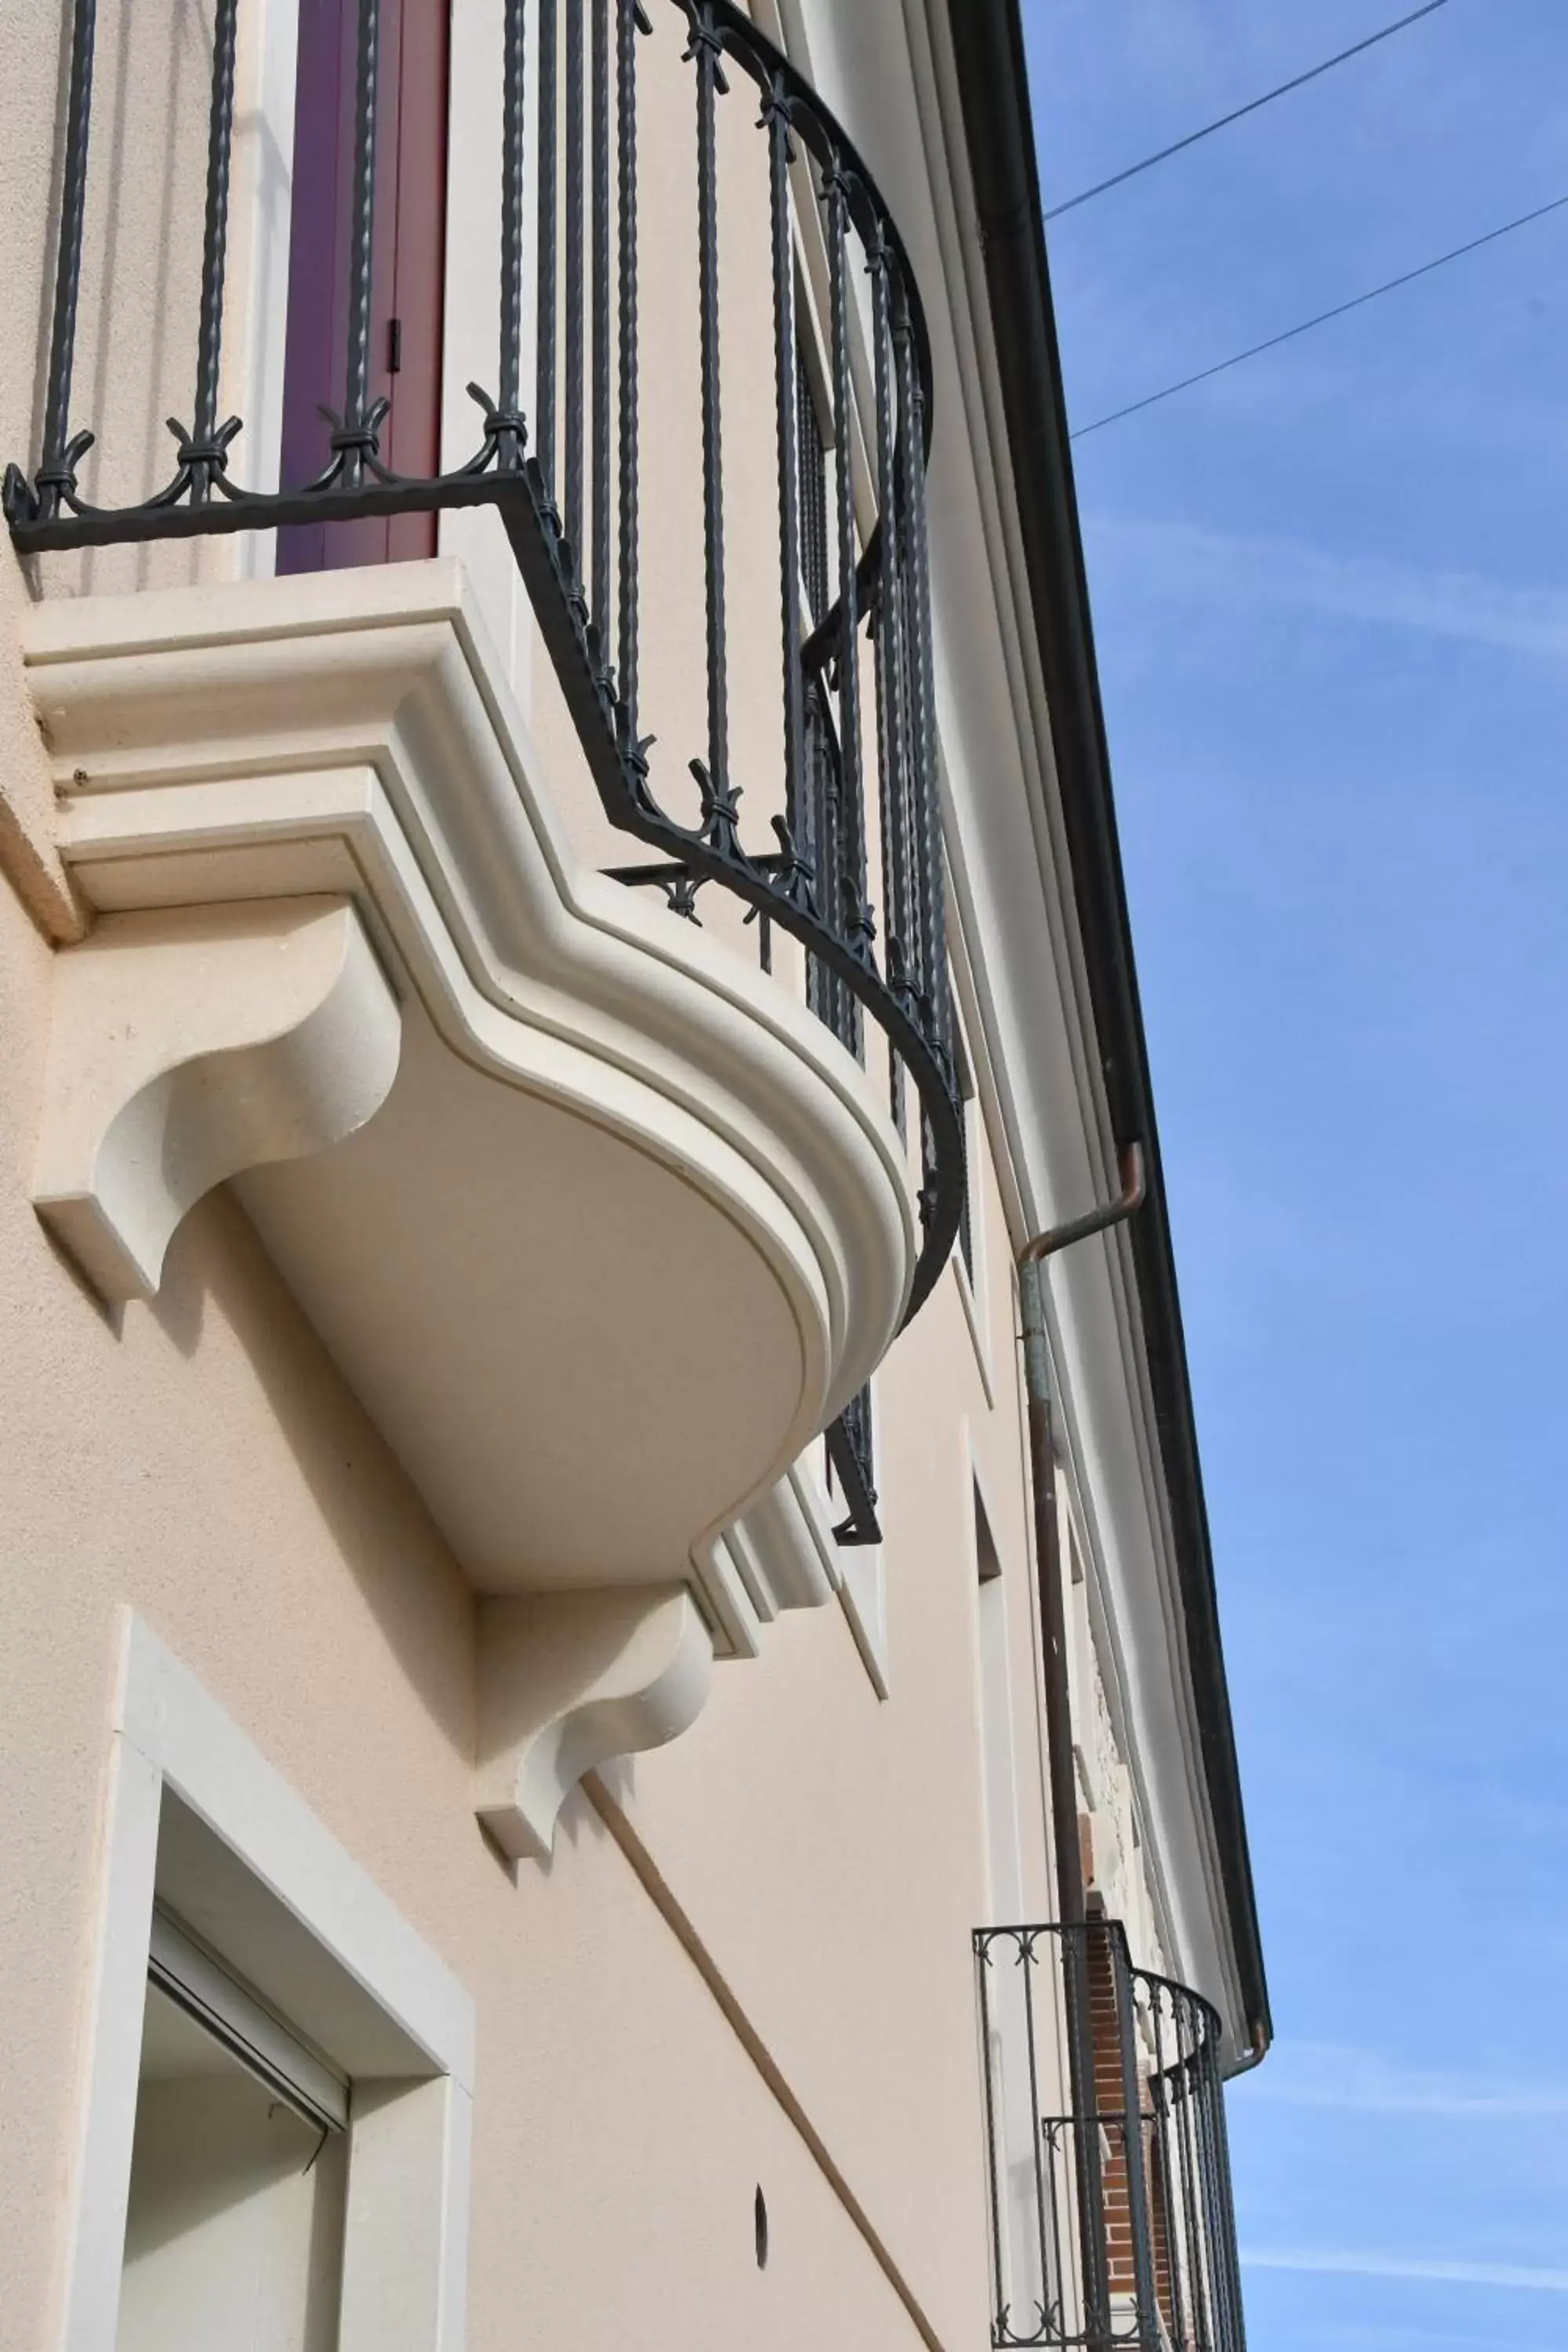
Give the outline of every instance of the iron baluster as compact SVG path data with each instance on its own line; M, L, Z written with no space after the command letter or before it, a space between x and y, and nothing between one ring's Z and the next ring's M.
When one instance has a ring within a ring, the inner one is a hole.
M910 468L907 458L910 430L902 354L894 324L898 313L897 289L889 270L888 338L895 425L891 521L883 526L889 538L883 550L882 588L895 620L891 683L899 752L895 798L898 909L896 925L900 950L900 971L889 974L916 1017L920 1017L926 952L926 920L921 908L921 844L917 806L917 771L921 754L916 724L910 592L908 581ZM915 495L922 489L917 475Z
M652 32L639 0L617 0L618 278L619 307L619 689L627 756L639 763L644 757L638 736L638 556L639 509L637 47L638 35Z
M1074 2114L1079 2124L1073 2136L1086 2343L1097 2347L1110 2343L1110 2326L1103 2168L1099 2137L1090 1974L1089 1929L1064 1930L1064 1957L1070 2084ZM1087 2117L1095 2127L1083 2128Z
M171 420L180 444L181 473L188 480L193 505L206 504L215 480L225 473L227 444L239 429L237 419L230 420L219 434L217 417L227 215L234 103L237 0L217 0L215 17L206 188L193 432L187 438Z
M874 1480L874 1448L871 1391L868 1383L858 1391L826 1433L829 1460L847 1508L845 1519L833 1528L837 1541L845 1546L870 1545L881 1541L881 1531L877 1514L878 1496Z
M902 996L918 1015L923 986L924 950L921 944L924 931L921 900L921 838L917 810L916 772L918 759L915 735L910 590L904 578L906 526L901 494L898 503L896 527L900 541L888 592L897 615L896 662L894 682L901 756L897 782L897 800Z
M699 773L704 797L704 831L721 846L735 847L735 805L729 777L725 574L723 532L722 437L720 332L716 98L728 88L722 70L722 47L710 7L701 0L689 0L690 36L686 56L694 63L697 86L699 272L707 634L708 757L705 775Z
M797 454L800 479L802 545L800 558L802 580L814 632L826 616L829 600L826 456L821 428L805 361L797 341L796 366Z
M796 341L796 452L801 503L801 576L816 647L830 599L826 450L802 348ZM805 772L804 799L805 853L815 870L817 905L830 923L842 900L837 879L837 839L828 807L826 687L819 651L802 654ZM808 960L807 988L810 1007L838 1036L845 1033L839 1007L840 982L832 968L815 956Z
M805 852L809 887L812 853L805 836L805 735L802 608L801 494L799 367L794 289L795 267L787 176L793 155L787 98L776 78L764 95L763 114L769 139L770 196L774 324L774 362L780 514L780 561L783 643L783 705L786 824L793 842Z
M935 803L935 739L930 602L917 575L926 559L923 487L919 476L924 462L924 403L906 287L901 289L894 326L900 359L901 445L904 460L904 512L909 540L909 582L910 596L911 757L912 802L919 843L918 863L921 878L919 978L933 1044L942 1052L949 1042L941 838Z
M1046 2210L1038 2128L1035 2125L1042 2111L1036 2048L1033 1973L1036 1964L1037 1938L1026 1935L1020 1939L1024 1988L1025 2036L1027 2054L1028 2110L1031 2121L1031 2150L1040 2280L1040 2325L1046 2325L1048 2310L1051 2265L1047 2240Z
M1174 2103L1179 2095L1166 2071L1163 2019L1165 2006L1163 1988L1155 1986L1151 2002L1153 2045L1151 2089L1161 2161L1160 2173L1163 2192L1163 2231L1171 2295L1171 2326L1175 2346L1183 2352L1188 2340L1185 2330L1186 2284L1176 2228L1178 2190L1171 2157L1171 2127ZM1179 2053L1179 2030L1173 2000L1172 2026Z
M1157 2340L1159 2322L1149 2235L1150 2206L1142 2121L1142 2093L1138 2064L1131 1965L1121 1937L1110 1939L1121 2065L1127 2195L1131 2210L1131 2243L1136 2305L1140 2328L1146 2331L1150 2341Z
M1212 2352L1207 2309L1208 2300L1202 2219L1209 2208L1207 2168L1202 2140L1202 2118L1195 2090L1186 2020L1177 2009L1174 2026L1181 2060L1177 2109L1182 2133L1185 2191L1184 2222L1184 2249L1193 2312L1192 2347L1194 2352Z
M377 457L379 428L388 404L379 400L372 409L369 401L370 331L372 309L380 0L359 0L354 94L354 137L344 411L342 427L332 437L333 449L342 456L342 486L354 490L363 484L367 460Z
M846 894L842 760L835 729L826 677L819 671L813 676L809 690L815 713L817 818L822 901L829 921L842 915ZM835 1035L852 1052L856 1043L851 998L843 974L837 965L827 965L825 973L826 1020Z
M592 510L591 615L602 672L607 677L610 669L612 508L611 478L611 404L612 384L610 218L610 65L609 0L593 0L592 36Z
M584 505L584 75L583 15L585 0L566 0L565 145L564 426L565 532L574 592L582 600Z
M1176 2000L1171 2001L1171 2032L1175 2047L1175 2060L1171 2070L1171 2124L1175 2140L1175 2169L1180 2179L1180 2229L1176 2233L1188 2303L1192 2303L1192 2330L1182 2352L1199 2342L1201 2305L1204 2302L1204 2252L1199 2237L1199 2168L1192 2137L1192 2085L1187 2069L1187 2039L1183 2032L1183 2015Z
M1245 2326L1240 2288L1239 2258L1234 2234L1215 2230L1209 2237L1211 2271L1218 2282L1215 2330L1216 2340L1228 2351L1245 2352ZM1205 2074L1205 2095L1212 2107L1211 2129L1215 2153L1215 2210L1223 2214L1234 2210L1234 2194L1229 2158L1227 2126L1217 2067L1210 2067Z
M795 354L796 457L800 520L800 570L806 607L815 631L827 607L826 459L821 431L798 333ZM802 673L803 775L802 845L816 878L816 902L829 920L838 901L825 831L821 685L804 651L799 656ZM830 1026L835 1026L834 1005L835 975L816 956L807 956L807 998L813 1011Z
M70 66L67 106L67 132L41 463L36 477L37 497L28 492L19 468L9 468L6 480L6 511L13 520L19 507L31 504L38 520L51 520L76 492L76 463L92 443L91 434L70 436L69 419L80 275L96 27L96 0L76 0L72 18Z
M826 719L823 683L815 672L805 678L803 688L803 719L805 740L807 852L815 867L819 902L828 916L838 902L827 797ZM830 964L815 953L807 962L807 1000L812 1011L836 1034L839 1034L837 1009L837 975Z
M924 569L928 557L922 471L926 441L924 372L915 362L912 304L905 283L898 307L901 387L900 408L905 466L911 682L911 785L917 854L919 923L921 943L919 1011L930 1047L946 1075L946 1102L956 1099L956 1081L945 937L945 878L938 790L931 605ZM936 1231L944 1196L943 1173L957 1153L959 1202L965 1198L964 1148L962 1117L945 1145L934 1124L938 1112L933 1097L923 1101L921 1212L928 1237Z
M1198 2150L1204 2211L1213 2210L1217 2200L1218 2184L1213 2134L1214 2120L1205 2081L1194 2076L1191 2104L1194 2120L1194 2137ZM1205 2292L1194 2315L1202 2322L1196 2333L1197 2352L1215 2352L1214 2331L1218 2314L1213 2271L1203 2259L1207 2249L1199 2243L1199 2276Z
M535 449L545 502L553 516L556 503L557 373L558 111L558 0L539 0L538 118L539 177L537 244Z
M1055 2119L1042 2119L1039 2127L1042 2167L1045 2172L1048 2202L1051 2266L1042 2284L1046 2299L1044 2323L1047 2333L1054 2326L1060 2333L1066 2326L1066 2283L1063 2253L1064 2235L1059 2176L1060 2126Z
M947 994L947 950L942 934L942 871L941 867L941 830L936 814L936 711L931 671L931 603L911 575L926 558L924 486L920 477L924 461L924 394L914 357L914 337L907 290L901 288L896 320L902 457L905 462L905 494L901 503L910 546L910 775L915 830L920 840L920 979L933 1041L945 1043L945 998Z
M977 1934L975 1938L984 2109L986 2128L987 2180L992 2231L991 2259L994 2285L994 2308L998 2316L993 2329L993 2342L999 2340L997 2329L1005 2326L1008 2284L1003 2273L1003 2239L998 2170L998 2140L989 1998L991 1962L991 1941Z
M901 807L904 761L899 700L900 615L897 590L898 474L892 409L889 273L892 263L884 239L879 234L870 255L874 358L874 407L879 557L876 585L875 684L879 766L879 810L882 862L882 896L887 917L886 963L889 985L900 994L908 988L903 971L907 914L904 905Z
M849 222L849 182L843 158L836 152L825 174L824 192L828 212L837 561L838 625L837 634L841 832L839 856L842 917L857 951L870 962L871 910L865 898L862 741L858 653L858 537L853 483L854 414L849 345L847 245ZM849 1000L853 1050L862 1054L858 998Z
M521 367L525 179L526 37L525 0L507 0L504 27L504 58L500 370L496 427L509 437L509 446L500 453L503 467L520 464L527 431L521 411Z

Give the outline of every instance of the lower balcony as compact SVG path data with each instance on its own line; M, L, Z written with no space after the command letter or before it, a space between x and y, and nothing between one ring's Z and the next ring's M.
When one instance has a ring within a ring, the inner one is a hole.
M1084 2352L1246 2352L1224 2110L1220 2020L1197 1993L1133 1965L1121 1924L1093 1919L1079 1927L1050 1925L988 1927L974 1931L988 2147L994 2347L1084 2347Z

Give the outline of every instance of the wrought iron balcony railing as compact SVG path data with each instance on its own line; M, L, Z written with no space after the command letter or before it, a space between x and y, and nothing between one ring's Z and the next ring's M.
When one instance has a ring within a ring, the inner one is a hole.
M964 1169L944 946L924 484L931 418L926 327L905 246L856 147L816 94L732 0L505 0L492 74L500 92L493 321L472 357L478 444L459 464L415 473L397 469L398 320L383 366L375 292L384 139L382 0L347 0L346 202L323 234L340 239L341 336L315 469L274 489L247 487L240 419L220 415L240 0L214 0L204 227L193 282L189 425L174 419L174 471L137 503L96 503L82 485L95 431L74 428L73 382L89 175L111 166L90 153L98 0L73 0L53 317L38 465L6 471L3 503L23 553L494 507L504 525L605 815L659 860L614 872L629 884L663 886L674 913L696 919L699 889L715 883L744 902L766 963L777 932L800 943L795 969L811 1008L865 1062L869 1015L900 1118L911 1081L921 1150L923 1240L909 1311L924 1300L947 1256L960 1220ZM644 510L690 446L687 501L705 700L702 735L663 750L645 730L651 558ZM640 393L648 344L639 257L670 284L667 214L638 237L676 163L686 177L693 220L688 260L697 376L685 414L647 447ZM726 394L726 309L736 241L750 234L747 282L767 291L772 354L765 420ZM743 521L774 509L773 755L757 761L756 587L725 556L743 499ZM649 67L689 73L683 160L670 153L667 107L654 175L638 166ZM831 1434L850 1539L877 1532L862 1412ZM759 99L751 191L737 182L734 77ZM733 609L746 594L744 747L737 748ZM766 479L757 464L759 428L772 441Z
M1220 2020L1199 1994L1132 1965L1121 1924L1097 1919L1078 1927L1049 1925L983 1928L973 1935L984 2061L993 2273L993 2346L1085 2347L1085 2352L1246 2352L1224 2110Z

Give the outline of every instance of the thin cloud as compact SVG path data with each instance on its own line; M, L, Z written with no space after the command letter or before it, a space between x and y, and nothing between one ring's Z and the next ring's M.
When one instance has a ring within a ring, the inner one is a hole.
M1521 587L1458 570L1405 566L1284 539L1221 532L1181 523L1096 517L1090 531L1097 572L1108 556L1142 589L1189 600L1197 593L1224 603L1266 604L1499 648L1552 662L1568 658L1568 596L1554 588Z
M1324 2352L1331 2346L1339 2352L1522 2352L1519 2336L1513 2332L1505 2339L1489 2333L1484 2336L1435 2330L1426 2323L1417 2327L1397 2325L1349 2324L1331 2325L1321 2339Z
M1568 2083L1509 2083L1405 2068L1373 2052L1331 2043L1303 2043L1276 2049L1268 2065L1247 2086L1246 2100L1320 2108L1383 2113L1509 2119L1568 2116Z
M1306 2250L1249 2250L1241 2251L1242 2264L1250 2269L1363 2276L1402 2281L1420 2281L1568 2294L1568 2269L1405 2256L1377 2252L1363 2253Z

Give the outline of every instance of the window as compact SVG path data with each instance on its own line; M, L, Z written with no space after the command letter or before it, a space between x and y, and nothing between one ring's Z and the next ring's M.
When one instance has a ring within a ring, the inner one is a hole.
M422 478L438 472L448 81L448 0L380 0L369 396L392 404L381 438L381 459L394 470ZM310 480L326 463L328 445L321 407L343 414L359 8L353 0L300 0L281 478L291 485ZM277 570L290 572L418 558L437 551L436 515L412 514L340 525L300 524L279 531Z
M464 2334L474 2004L466 1990L303 1802L140 1621L131 1618L113 1758L87 2103L73 2184L64 2344L73 2352L461 2352Z
M162 1908L154 1908L142 2031L116 2352L203 2352L220 2340L237 2352L331 2352L337 2342L347 2172L349 2085Z

